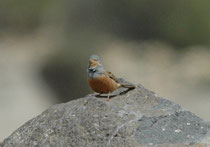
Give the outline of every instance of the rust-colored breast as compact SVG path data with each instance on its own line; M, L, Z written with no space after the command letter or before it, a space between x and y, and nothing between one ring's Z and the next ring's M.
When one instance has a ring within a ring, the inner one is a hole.
M89 84L92 90L99 93L108 93L113 91L117 89L118 88L118 84L112 79L104 75L102 76L101 76L95 79L89 79Z

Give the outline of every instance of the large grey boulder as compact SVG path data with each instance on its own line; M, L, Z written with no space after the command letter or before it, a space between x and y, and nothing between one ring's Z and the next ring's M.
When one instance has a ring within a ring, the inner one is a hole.
M134 147L149 146L162 147L175 146L179 147L190 146L210 146L210 123L205 122L201 119L190 112L183 109L178 105L174 103L156 96L156 94L146 89L139 84L137 88L128 92L121 92L125 89L119 89L116 93L122 93L119 95L114 97L108 102L103 98L99 98L92 94L80 99L61 104L54 105L38 116L27 122L1 143L0 146L5 147L15 146L22 147L28 146L61 147Z

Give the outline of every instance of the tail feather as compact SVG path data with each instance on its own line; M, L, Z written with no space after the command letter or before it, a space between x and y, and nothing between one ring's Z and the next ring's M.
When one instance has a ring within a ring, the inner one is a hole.
M133 84L126 84L128 83L124 84L125 83L122 84L121 82L120 86L126 88L131 89L129 90L134 89L137 87Z

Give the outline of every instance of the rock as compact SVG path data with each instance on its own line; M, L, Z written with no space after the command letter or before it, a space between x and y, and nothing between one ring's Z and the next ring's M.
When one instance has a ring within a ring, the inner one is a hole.
M165 147L172 146L176 147L195 146L210 146L210 123L204 121L190 112L183 109L178 105L174 103L159 97L153 92L146 89L139 84L136 89L126 92L121 91L125 89L119 89L117 92L121 95L114 96L108 103L103 96L103 98L99 98L92 94L80 99L61 104L54 105L35 118L29 121L22 126L0 144L1 147L11 147L16 146L20 147L29 146L42 146L46 147L50 146L57 147L114 147L137 147L146 146Z

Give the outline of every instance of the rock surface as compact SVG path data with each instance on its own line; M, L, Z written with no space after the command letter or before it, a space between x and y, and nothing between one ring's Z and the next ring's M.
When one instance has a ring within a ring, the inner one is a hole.
M121 92L125 89L119 89L116 93L121 93L120 95L113 97L108 103L104 97L99 98L92 94L80 99L68 102L68 103L54 105L35 118L29 121L22 126L0 144L1 147L11 147L16 146L20 147L31 146L42 146L46 147L50 146L55 147L122 147L140 147L145 146L166 147L171 146L178 147L193 146L197 147L202 146L210 146L210 123L204 121L190 112L182 109L180 106L174 103L156 96L156 94L146 89L143 86L139 85L136 89L128 92Z

